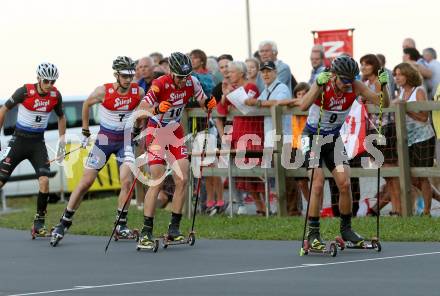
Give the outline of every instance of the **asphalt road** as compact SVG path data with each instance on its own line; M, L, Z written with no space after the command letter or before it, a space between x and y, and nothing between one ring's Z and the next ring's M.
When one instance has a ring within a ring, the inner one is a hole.
M193 247L185 245L159 249L158 253L135 251L135 241L112 242L107 254L103 253L107 238L100 237L67 235L57 248L50 247L47 239L31 240L28 232L0 229L0 295L146 295L342 295L401 295L440 295L438 282L440 262L440 243L403 243L383 242L383 252L351 250L340 251L335 258L315 254L299 257L300 242L282 241L197 240Z

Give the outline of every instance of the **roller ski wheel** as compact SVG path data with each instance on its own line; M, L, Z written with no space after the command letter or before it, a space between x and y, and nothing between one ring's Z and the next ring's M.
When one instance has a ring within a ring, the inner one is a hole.
M118 226L116 230L113 239L114 237L114 241L123 240L135 240L137 243L139 240L140 234L139 230L135 228L136 229L131 230L127 227L126 226L121 230L119 226Z
M320 254L329 255L332 257L336 257L337 255L337 244L336 242L332 242L325 244L320 243L317 247L317 243L314 243L314 247L312 243L311 245L308 240L304 240L304 245L301 249L300 252L300 256L308 255L310 253L316 253Z
M374 249L378 252L381 252L382 248L381 244L379 240L380 239L374 238L371 240L371 244Z
M188 237L188 243L190 246L194 246L196 239L195 234L192 232L191 232Z

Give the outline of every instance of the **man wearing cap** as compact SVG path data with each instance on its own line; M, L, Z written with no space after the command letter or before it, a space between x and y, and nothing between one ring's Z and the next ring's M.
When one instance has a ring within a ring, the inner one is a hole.
M244 102L250 106L254 106L261 109L262 107L269 108L274 105L276 105L282 100L286 100L291 98L291 94L288 86L280 81L277 77L277 69L275 63L272 61L267 61L260 64L260 75L264 83L264 88L258 99L248 99ZM274 139L275 131L272 124L272 116L264 116L264 148L274 148ZM283 143L291 143L291 137L292 133L291 128L291 115L283 115L282 120L282 127Z
M250 106L255 106L258 108L265 107L269 108L274 105L277 105L280 100L289 99L292 97L288 86L280 81L277 77L277 71L275 63L272 61L267 61L260 64L260 74L264 83L264 88L258 99L251 98L246 100L245 103ZM274 133L272 123L272 116L265 116L264 121L264 126L265 140L264 147L273 147L273 135ZM291 135L290 115L283 115L283 128L284 142L288 142Z

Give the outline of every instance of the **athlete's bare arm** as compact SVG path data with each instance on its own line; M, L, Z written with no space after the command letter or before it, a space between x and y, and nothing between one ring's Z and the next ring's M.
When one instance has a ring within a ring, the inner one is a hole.
M322 87L318 86L316 82L314 82L311 87L309 91L300 99L298 101L299 105L298 106L301 111L307 111L311 105L312 105L316 98L320 96L321 95L323 91Z
M357 95L361 95L363 97L367 99L367 101L373 104L378 105L380 104L380 93L378 94L374 92L367 86L363 83L361 81L355 80L353 84L354 84L355 90ZM389 98L388 94L387 87L384 87L383 92L383 99L382 106L386 108L387 107L389 106Z
M147 112L143 112L137 118L137 120L140 120L145 119L154 114L155 108L155 106L153 106L146 101L147 100L142 100L138 106L138 110L145 111Z
M58 117L58 125L59 135L60 139L64 139L64 138L66 131L66 118L64 114L63 115Z
M85 102L84 100L82 111L82 128L85 129L89 129L89 108L95 104L103 102L105 94L105 87L103 86L98 86L89 96Z

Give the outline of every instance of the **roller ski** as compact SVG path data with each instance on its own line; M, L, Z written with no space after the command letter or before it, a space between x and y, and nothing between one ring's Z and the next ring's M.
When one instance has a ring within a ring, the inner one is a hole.
M192 247L195 243L195 232L191 231L188 236L189 237L186 237L181 233L179 229L179 225L170 224L168 229L168 233L166 233L163 237L162 242L162 246L165 250L169 245L177 245L188 244Z
M327 244L322 241L319 231L319 227L309 227L309 232L307 236L307 239L303 241L303 246L300 251L300 256L308 255L310 253L317 253L327 255L334 257L338 256L337 255L337 244L333 241Z
M31 235L33 240L38 237L41 238L46 238L51 237L51 233L48 231L47 230L45 226L45 216L44 216L37 214L35 216L31 230Z
M370 250L373 249L380 253L381 249L381 245L378 239L374 238L369 242L365 242L364 238L363 238L358 234L352 230L350 226L345 227L341 226L341 236L336 238L336 242L340 250L349 249L366 249Z
M117 225L115 233L113 239L114 237L114 241L123 240L134 240L139 241L139 230L137 229L130 230L127 226L126 224L121 224Z
M50 244L52 247L56 247L58 244L63 238L65 234L70 226L64 225L63 223L59 223L59 224L55 226L52 232L51 237Z
M144 227L142 230L140 237L138 237L137 242L137 251L144 250L150 250L154 252L155 254L158 250L159 246L159 240L155 239L154 238L152 232L148 230Z

